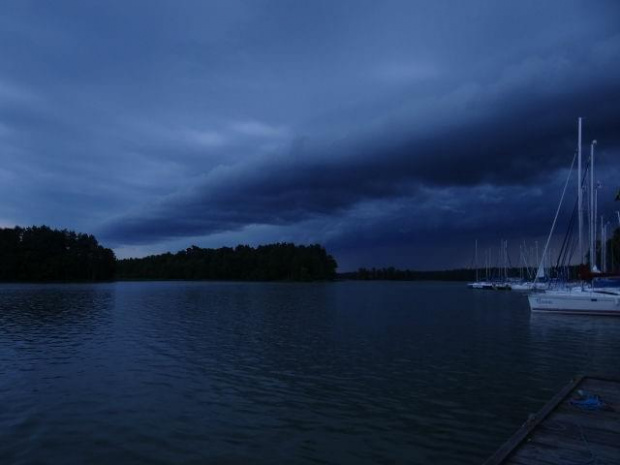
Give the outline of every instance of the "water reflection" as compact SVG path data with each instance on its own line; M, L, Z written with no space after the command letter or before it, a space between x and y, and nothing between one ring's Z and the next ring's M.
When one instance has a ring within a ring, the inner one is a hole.
M560 338L564 335L570 334L576 338L581 337L599 339L617 336L620 329L620 318L601 316L573 315L563 315L532 312L530 315L530 325L532 334L542 338Z
M541 370L557 373L561 373L571 377L581 373L608 373L613 374L618 372L617 358L620 353L620 319L611 317L572 315L554 315L538 313L532 313L530 319L530 328L532 351L536 358L537 366Z
M108 339L112 311L114 303L114 285L0 285L0 397L3 407L0 413L0 433L4 440L0 446L0 459L2 463L41 461L41 450L55 450L63 438L52 433L58 423L69 422L58 428L64 432L88 429L84 414L97 396L91 388L105 382L99 376L97 357L101 356L100 344Z
M96 285L0 286L0 400L5 407L0 412L0 463L129 463L405 463L470 464L479 463L577 371L612 366L620 350L620 320L530 316L524 296L509 293L473 292L458 284L405 283L257 284L253 283L155 282Z
M94 331L101 323L101 319L109 316L114 297L114 287L110 285L29 285L0 285L0 331L13 338L20 341L30 338L57 338L61 335L74 335L81 339L87 333Z

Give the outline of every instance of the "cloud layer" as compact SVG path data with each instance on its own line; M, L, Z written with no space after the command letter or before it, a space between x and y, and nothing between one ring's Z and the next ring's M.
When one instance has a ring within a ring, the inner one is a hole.
M483 1L448 8L429 2L387 2L381 7L365 2L232 2L187 2L177 9L162 1L120 9L106 4L89 10L80 2L56 8L8 2L0 23L1 49L7 59L0 66L0 194L7 200L0 208L0 223L41 223L90 231L123 254L137 246L142 254L192 242L207 245L280 240L324 242L348 268L362 265L370 249L380 250L384 257L408 257L401 266L457 266L454 256L436 260L448 240L456 251L469 247L471 237L528 239L544 235L576 146L576 117L585 116L584 142L598 138L599 177L611 195L619 172L620 78L620 31L613 18L620 11L614 2L602 3L596 12L584 2L524 2L509 6ZM602 211L614 206L601 194Z

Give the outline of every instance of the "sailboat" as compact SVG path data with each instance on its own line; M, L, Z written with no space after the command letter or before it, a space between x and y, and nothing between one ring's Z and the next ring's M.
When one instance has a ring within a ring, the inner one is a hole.
M496 284L489 280L488 274L489 276L490 259L489 252L487 252L485 267L486 269L486 278L483 280L479 280L478 257L478 243L476 239L475 244L474 262L475 272L475 281L467 284L467 288L474 289L493 290L497 289Z
M529 304L532 312L556 313L561 314L603 315L620 316L620 279L594 277L590 286L583 283L577 286L565 286L561 289L551 289L538 293L532 293L528 295ZM597 141L593 141L591 145L590 163L589 218L589 231L590 245L589 249L590 263L590 271L593 275L599 272L596 261L596 226L596 211L594 199L594 148ZM578 121L578 204L579 246L580 259L584 257L582 240L583 220L583 210L581 164L581 117ZM543 255L546 253L557 219L570 177L570 173L566 183Z
M593 278L591 287L570 287L560 290L548 290L541 293L533 293L528 296L529 301L532 312L539 312L569 314L598 315L609 316L620 316L620 281L613 283L611 287L602 286L599 281L607 278Z
M524 281L520 282L512 283L510 285L512 290L519 291L525 291L544 290L548 288L548 283L540 281Z
M536 272L534 278L536 279L531 279L530 268L522 248L521 251L520 256L525 268L525 272L530 279L523 278L516 282L511 282L511 289L517 291L524 291L543 290L548 288L549 284L543 268L539 267ZM536 240L536 258L538 255L538 243Z

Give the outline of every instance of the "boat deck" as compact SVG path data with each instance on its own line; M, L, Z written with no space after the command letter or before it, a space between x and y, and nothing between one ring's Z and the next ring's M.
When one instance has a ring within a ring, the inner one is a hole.
M550 400L539 413L531 417L484 465L550 465L554 464L573 465L603 465L620 464L620 379L613 379L595 376L583 376L572 381Z

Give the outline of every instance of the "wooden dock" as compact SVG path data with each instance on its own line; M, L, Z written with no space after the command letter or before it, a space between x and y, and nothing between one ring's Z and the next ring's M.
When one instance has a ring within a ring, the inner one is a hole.
M483 465L556 465L620 465L620 380L597 376L582 376L573 380L549 401L540 412L533 416L491 457Z

